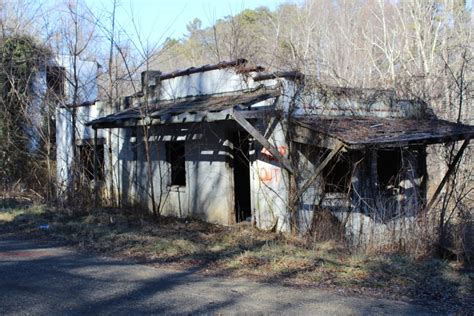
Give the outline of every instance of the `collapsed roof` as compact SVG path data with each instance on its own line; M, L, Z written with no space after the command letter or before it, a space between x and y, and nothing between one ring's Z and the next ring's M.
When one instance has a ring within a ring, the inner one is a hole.
M262 84L256 87L243 90L183 97L172 100L148 100L141 98L141 105L118 112L92 121L86 124L95 128L113 128L139 125L144 123L149 124L162 124L213 121L234 119L242 126L242 114L247 118L259 118L263 109L274 111L277 98L283 93L277 86L269 87ZM421 144L430 144L474 138L474 126L463 125L441 120L423 118L417 119L404 117L392 118L369 117L360 115L350 116L328 117L321 114L317 116L313 113L294 117L299 129L312 137L316 133L319 138L324 137L342 142L347 148L355 149L368 146L388 147ZM177 71L167 74L157 72L152 74L159 81L215 70L229 68L235 68L236 74L247 74L254 71L252 79L256 82L278 78L284 78L292 80L303 79L303 75L299 72L263 73L263 67L246 67L247 61L243 59ZM334 95L344 99L350 97L353 101L353 93L359 89L333 88ZM388 92L383 90L381 96L376 98L394 97ZM372 99L379 95L378 91L369 91ZM356 97L363 93L365 99L367 91L357 92ZM252 106L257 104L264 105L257 110ZM143 93L135 97L143 97ZM241 117L240 122L237 116Z
M436 119L416 119L398 118L392 119L360 117L323 118L314 116L298 117L296 123L317 133L341 141L350 148L354 149L367 146L388 147L421 144L428 144L441 143L466 139L470 139L474 137L474 126L463 125Z
M162 123L170 123L169 118L175 116L186 113L191 114L200 113L202 117L209 113L215 113L237 107L243 109L260 102L279 96L281 92L277 89L258 88L253 90L224 95L208 95L196 96L171 100L165 100L129 109L97 119L86 124L98 128L105 128L129 126L138 123L138 121L146 118L157 119Z

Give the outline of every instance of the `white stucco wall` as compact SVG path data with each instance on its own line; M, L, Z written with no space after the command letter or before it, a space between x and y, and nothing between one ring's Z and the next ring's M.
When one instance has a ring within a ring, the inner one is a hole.
M290 231L290 221L288 211L288 190L289 184L287 171L281 167L278 161L265 149L261 146L257 146L257 151L255 154L256 159L251 164L251 199L256 225L263 229L269 229L276 224L279 231ZM271 134L268 136L270 141L280 153L286 157L288 156L288 147L285 140L285 132L282 124L278 123ZM260 128L262 132L272 124L262 124Z
M97 84L98 66L96 61L82 60L76 57L67 55L57 55L54 62L58 66L65 68L67 79L65 83L65 104L73 104L74 88L74 63L76 66L77 82L77 97L76 104L81 104L85 102L95 102L98 98L98 88Z
M58 195L61 196L67 188L71 177L73 158L73 110L72 108L58 107L56 111L56 155L57 177ZM101 102L98 102L89 106L78 107L75 109L76 121L75 135L76 139L76 145L86 142L93 142L94 137L94 133L92 128L84 125L89 121L101 116L104 110L105 104ZM104 138L107 136L105 130L98 129L97 134L98 138Z
M192 96L223 93L237 91L253 87L255 85L251 79L240 74L237 74L233 68L228 68L226 69L222 69L196 73L184 76L177 77L161 81L160 99L165 100L171 100L188 96Z
M188 130L179 125L167 126L161 126L152 128L148 137L155 203L161 215L181 217L193 217L220 224L230 224L234 206L233 175L229 153L231 148L226 136L227 130L216 124L210 123ZM112 150L113 155L119 155L112 158L114 169L113 173L117 175L115 184L119 189L124 204L134 205L138 204L152 211L151 186L149 179L149 172L142 127L137 127L137 137L130 138L130 134L123 133L126 144L119 144L119 150ZM185 147L186 186L170 186L170 165L166 160L166 151L165 144L170 141L184 141Z
M56 112L56 153L57 183L58 197L64 196L69 184L71 172L72 158L72 114L65 108L58 108Z
M105 104L100 102L96 102L98 93L97 80L97 63L93 61L83 61L76 58L76 72L78 80L78 96L76 104L91 103L91 105L79 106L74 108L66 106L71 104L73 100L73 87L71 83L73 75L73 56L58 55L52 63L53 66L57 66L64 67L66 71L65 90L65 98L61 103L56 105L56 156L58 196L62 198L69 185L71 177L73 158L73 146L84 140L92 140L94 136L92 128L85 126L85 123L101 116L105 114ZM76 121L75 132L76 144L73 144L73 113L75 113ZM104 137L104 132L99 129L98 134L99 139ZM44 72L43 87L46 87L46 75Z

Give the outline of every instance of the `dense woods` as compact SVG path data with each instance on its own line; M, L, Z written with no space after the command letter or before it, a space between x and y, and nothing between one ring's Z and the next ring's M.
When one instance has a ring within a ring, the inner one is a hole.
M31 187L37 188L45 175L44 169L40 162L44 157L45 143L41 136L47 136L47 132L39 126L47 126L48 114L44 112L45 108L34 102L34 97L30 87L35 85L34 74L44 63L50 55L49 50L30 36L19 36L5 37L0 44L0 84L1 88L0 113L0 177L2 186L20 181L31 183Z

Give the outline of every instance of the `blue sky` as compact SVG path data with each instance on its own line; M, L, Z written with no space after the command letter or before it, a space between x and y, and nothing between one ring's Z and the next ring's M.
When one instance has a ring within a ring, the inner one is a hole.
M199 18L202 22L202 26L205 27L212 25L217 19L236 14L244 9L253 9L264 6L275 10L279 5L289 1L281 0L118 0L119 6L117 10L117 19L119 23L130 36L136 39L137 28L143 41L148 41L152 43L162 42L168 37L180 39L186 32L186 25L195 18ZM88 0L88 3L93 6L111 7L113 0ZM135 23L131 21L134 16ZM290 0L291 3L296 0Z

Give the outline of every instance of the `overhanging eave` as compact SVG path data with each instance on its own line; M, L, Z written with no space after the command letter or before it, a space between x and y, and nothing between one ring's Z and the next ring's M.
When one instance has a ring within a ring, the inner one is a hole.
M313 117L303 117L296 120L298 135L295 140L302 142L310 140L319 144L323 147L331 148L330 144L339 141L344 143L348 149L356 150L366 148L390 148L397 147L426 145L472 139L474 136L474 126L458 124L442 120L387 119L379 118L337 118L325 119Z

